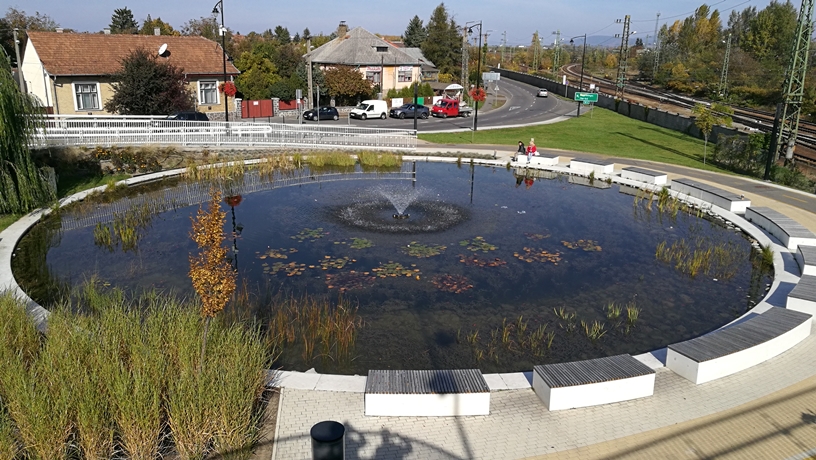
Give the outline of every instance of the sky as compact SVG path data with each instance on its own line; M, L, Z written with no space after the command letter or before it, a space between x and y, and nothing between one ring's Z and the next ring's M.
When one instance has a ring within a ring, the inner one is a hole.
M631 15L630 32L636 32L632 38L642 36L647 44L652 43L657 13L661 13L658 24L671 23L691 15L703 2L699 0L548 0L446 0L444 5L458 24L481 21L490 45L501 44L506 33L506 45L529 45L533 34L537 29L545 44L555 41L554 31L560 30L563 39L585 34L589 36L611 36L622 31L623 26L615 21ZM223 0L225 21L230 30L244 34L254 31L259 32L282 25L293 35L308 27L312 35L334 32L341 20L351 27L361 26L371 32L386 35L401 35L415 14L426 24L435 8L440 4L439 0L388 1L334 0ZM108 26L114 9L128 7L140 23L149 15L154 19L160 18L178 30L189 20L210 17L214 5L196 0L142 0L138 2L90 0L69 1L65 0L0 0L0 10L4 16L11 6L32 16L37 12L50 16L62 27L81 31L98 32ZM708 5L719 10L725 26L731 10L741 11L751 5L761 11L771 0L711 0ZM793 0L795 7L799 9L801 1Z

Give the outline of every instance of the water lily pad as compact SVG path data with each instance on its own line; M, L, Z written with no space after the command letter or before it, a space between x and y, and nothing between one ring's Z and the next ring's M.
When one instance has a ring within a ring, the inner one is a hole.
M386 264L382 264L378 267L371 270L379 277L382 278L402 276L409 277L415 276L418 280L420 273L419 269L406 268L401 263L390 261Z
M537 262L558 264L561 259L561 254L557 252L552 252L542 249L537 249L526 247L524 247L521 252L515 252L513 256L520 260L528 263Z
M438 289L442 291L458 294L473 288L473 284L467 277L460 275L436 275L430 282Z
M268 258L277 259L287 259L289 254L293 254L299 251L295 248L281 248L275 249L269 248L262 253L256 253L258 258L263 260Z
M469 266L474 266L482 268L493 267L498 267L503 266L507 264L507 262L499 258L495 258L491 259L487 258L480 258L476 255L467 256L460 254L460 262L465 264Z
M316 241L318 239L322 238L328 234L328 232L324 232L323 228L319 228L313 229L305 228L296 235L289 237L300 242L308 240L312 242Z
M471 240L463 240L459 242L460 246L466 247L469 251L476 252L480 251L485 252L496 250L497 246L487 243L483 237L478 236Z
M562 241L562 244L566 247L570 249L582 249L589 252L597 252L602 250L601 246L599 245L597 241L591 240L586 240L580 239L574 242L566 241Z
M446 246L438 245L439 246L431 245L426 245L413 241L411 243L404 247L402 249L404 253L410 256L420 258L427 258L439 255L446 250Z

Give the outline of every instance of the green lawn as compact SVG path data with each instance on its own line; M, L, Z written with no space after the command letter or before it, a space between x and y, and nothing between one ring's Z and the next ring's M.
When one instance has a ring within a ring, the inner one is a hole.
M457 133L420 134L419 139L440 144L456 144L503 145L513 148L520 140L527 144L533 137L538 149L547 148L602 154L618 157L653 161L679 165L720 172L729 172L708 164L703 165L704 144L702 140L674 131L631 119L608 110L595 108L592 115L585 112L580 117L557 123L527 127L477 131L475 134L470 131ZM714 147L709 143L709 155Z

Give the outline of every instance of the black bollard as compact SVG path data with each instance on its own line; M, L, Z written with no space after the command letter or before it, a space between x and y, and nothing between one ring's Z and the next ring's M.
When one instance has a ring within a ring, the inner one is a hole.
M345 427L340 423L333 421L325 421L315 424L310 430L313 460L344 460L345 456L345 447L344 443Z

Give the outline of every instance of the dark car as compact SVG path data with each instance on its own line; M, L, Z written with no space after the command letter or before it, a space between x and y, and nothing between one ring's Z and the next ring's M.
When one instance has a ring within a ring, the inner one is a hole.
M427 119L429 116L429 110L426 106L410 103L408 103L396 108L391 109L389 113L389 117L394 117L402 119L407 118L414 118L414 113L416 112L416 118Z
M187 111L183 112L179 112L171 115L167 117L167 119L181 121L209 121L208 117L205 113L194 111Z
M339 115L338 110L334 107L330 106L324 106L317 109L319 116L319 120L339 120ZM303 118L306 120L317 120L316 112L314 108L303 113Z

